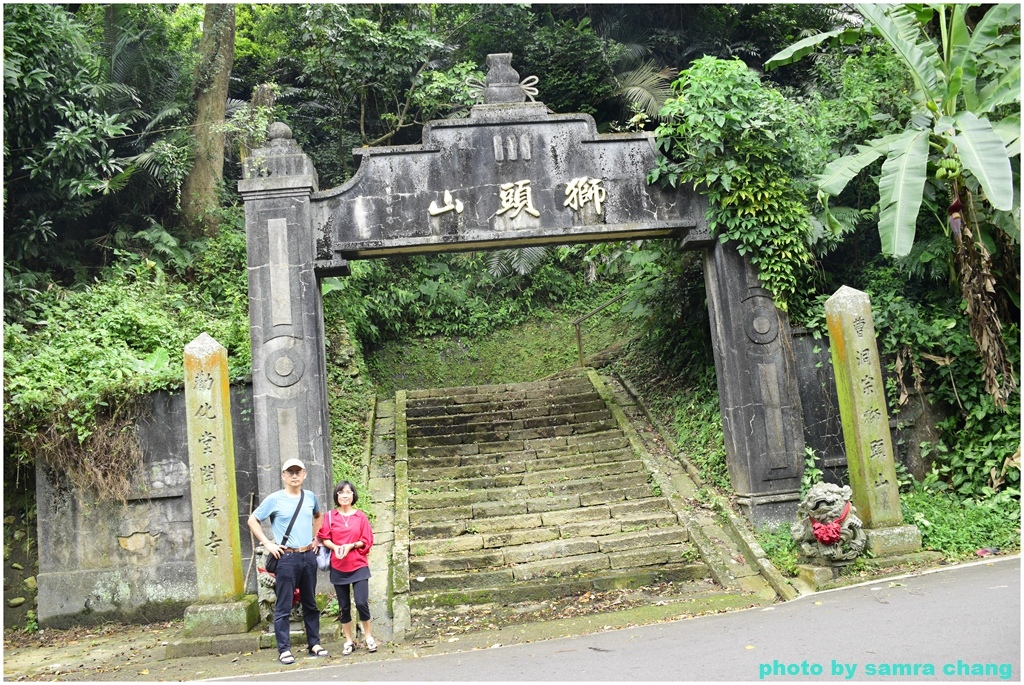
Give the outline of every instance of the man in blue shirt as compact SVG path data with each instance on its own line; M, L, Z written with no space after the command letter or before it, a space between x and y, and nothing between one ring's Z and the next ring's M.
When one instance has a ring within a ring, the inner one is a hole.
M317 567L316 551L320 544L316 534L320 529L322 514L315 493L300 489L307 475L303 462L297 459L289 459L282 465L282 477L284 488L269 495L248 518L247 525L270 555L278 559L276 573L274 627L280 662L287 665L296 663L290 649L290 625L289 620L295 587L299 590L309 654L320 657L330 656L319 643L319 613L315 600ZM270 517L275 542L268 540L260 522ZM294 515L295 519L286 542L284 537Z

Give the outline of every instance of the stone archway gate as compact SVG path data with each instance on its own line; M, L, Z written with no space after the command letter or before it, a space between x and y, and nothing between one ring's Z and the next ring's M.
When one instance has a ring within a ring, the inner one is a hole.
M327 501L331 478L322 305L318 280L329 275L348 275L348 260L395 254L446 252L534 245L667 237L680 239L684 249L702 249L721 409L730 476L742 507L755 524L788 519L796 505L803 460L802 414L786 318L775 308L748 261L709 235L702 198L689 188L671 190L647 185L645 176L656 160L652 133L598 134L593 118L584 114L553 114L531 95L536 92L510 67L510 54L490 55L483 104L475 106L468 118L431 121L424 126L421 145L356 149L360 165L353 179L339 188L319 192L316 170L282 123L271 125L268 145L254 152L238 185L245 202L259 498L280 488L280 465L292 456L306 461L312 488Z

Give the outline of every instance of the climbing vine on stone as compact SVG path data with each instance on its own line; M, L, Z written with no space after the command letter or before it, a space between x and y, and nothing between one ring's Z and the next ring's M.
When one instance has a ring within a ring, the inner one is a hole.
M786 100L779 92L767 86L741 61L706 57L694 62L672 85L678 96L668 101L660 112L666 121L656 131L658 149L662 154L647 181L672 185L690 183L709 200L708 227L723 241L737 241L739 253L749 255L765 287L771 292L778 307L784 311L813 260L807 245L811 227L804 187L798 182L802 165L801 144L807 137L800 127L802 116L795 104Z

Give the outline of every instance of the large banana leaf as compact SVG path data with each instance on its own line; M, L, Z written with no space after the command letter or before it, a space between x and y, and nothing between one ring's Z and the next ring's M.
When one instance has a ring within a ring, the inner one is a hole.
M997 209L1007 211L1013 208L1013 187L1010 161L1003 143L987 119L980 119L970 112L962 112L954 117L960 134L951 137L961 161L980 183L990 203Z
M977 112L980 101L977 94L977 67L978 57L995 43L1000 36L1003 28L1020 21L1020 7L1016 2L992 5L980 20L972 33L968 30L966 22L966 12L970 5L955 5L951 26L951 51L950 68L962 67L963 72L963 91L967 109Z
M1006 73L998 80L991 83L983 89L980 95L981 101L976 108L970 109L977 114L985 114L992 111L998 106L1014 102L1020 102L1020 65L1018 61L1011 70Z
M857 153L839 158L828 164L821 174L815 177L816 185L823 191L834 196L839 195L849 182L853 178L865 167L888 153L890 146L900 135L891 135L856 146Z
M993 129L1003 143L1005 147L1007 157L1010 158L1020 155L1021 120L1019 115L1011 117L1008 117L992 124Z
M910 70L913 78L925 100L940 102L946 86L942 72L942 61L933 43L926 38L922 39L922 32L912 12L905 6L862 4L854 7L890 45Z
M927 173L929 131L911 129L900 135L889 148L889 156L883 164L879 184L879 202L880 206L879 231L883 253L896 257L906 256L913 245L916 229L916 221L922 200Z
M766 71L795 62L814 51L815 48L826 42L834 44L837 40L844 44L852 44L861 37L861 29L853 28L843 28L817 34L801 40L772 56L765 64Z

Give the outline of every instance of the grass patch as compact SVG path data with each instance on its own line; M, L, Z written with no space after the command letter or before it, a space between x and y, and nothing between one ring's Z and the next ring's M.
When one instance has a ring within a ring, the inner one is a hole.
M534 381L579 363L573 321L581 314L574 309L561 308L512 328L498 330L478 337L442 336L387 342L367 356L368 369L379 396L392 396L396 390L438 387L452 387ZM586 357L629 339L634 334L632 322L616 314L611 307L583 323L583 350Z
M729 478L714 367L710 366L694 373L670 373L644 345L634 344L629 347L628 355L615 363L615 370L636 388L642 399L657 420L670 431L679 451L695 466L704 482L724 493L731 492L731 482Z
M978 504L971 500L959 500L945 494L932 492L919 485L909 492L901 494L902 511L906 522L917 525L922 532L923 548L941 552L951 559L973 558L977 550L984 548L997 548L1003 552L1020 550L1020 532L1021 516L1020 501L1008 495L996 497Z
M785 576L794 578L797 574L797 566L799 560L797 543L791 537L789 525L783 524L774 529L765 528L755 531L755 536L771 563Z

